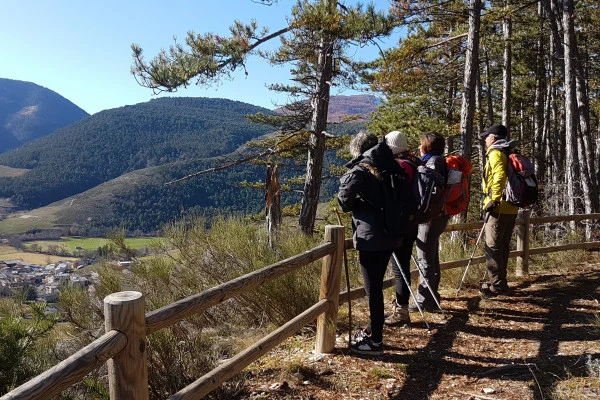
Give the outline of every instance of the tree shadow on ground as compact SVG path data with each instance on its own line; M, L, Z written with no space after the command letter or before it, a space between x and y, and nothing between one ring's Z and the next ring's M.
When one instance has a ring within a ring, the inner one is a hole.
M597 307L583 307L573 304L597 292L600 281L599 273L595 272L571 280L559 275L538 276L518 285L510 295L487 300L470 297L461 310L446 311L448 318L445 324L433 333L425 346L413 353L389 352L382 357L382 361L407 365L405 383L389 397L400 400L413 399L429 399L438 389L445 375L464 376L468 382L475 382L481 379L518 381L529 387L534 399L539 400L546 398L558 381L565 379L569 376L585 376L588 355L599 357L600 348L575 349L575 354L565 354L562 348L568 349L578 343L600 340L600 333L589 326L590 312L599 312ZM457 337L476 338L484 343L484 347L463 351L464 343L457 343ZM537 347L537 352L525 355L518 349L523 341L529 342L528 347ZM487 324L477 323L478 318L491 319ZM517 351L511 352L506 346L514 346Z

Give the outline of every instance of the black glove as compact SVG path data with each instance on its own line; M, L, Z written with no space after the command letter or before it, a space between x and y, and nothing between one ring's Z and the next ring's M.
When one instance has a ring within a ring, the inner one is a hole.
M487 213L491 212L494 208L498 206L501 203L498 201L490 200L484 205L483 210L483 211Z

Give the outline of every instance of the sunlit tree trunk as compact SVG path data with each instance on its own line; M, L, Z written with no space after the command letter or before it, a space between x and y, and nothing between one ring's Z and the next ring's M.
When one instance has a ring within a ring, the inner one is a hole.
M579 183L578 179L579 175L579 161L577 155L577 115L575 71L575 66L574 62L575 56L573 49L576 45L575 41L573 21L571 17L573 13L573 0L565 0L563 6L562 15L562 19L564 34L564 72L565 108L565 126L566 152L565 156L566 168L566 178L568 209L569 214L574 215L577 211L576 198L580 197Z
M478 112L477 115L477 131L482 133L485 129L485 123L483 106L482 95L483 87L482 89L481 72L482 71L478 70L477 79L477 90L475 100L476 98L476 108ZM485 147L482 140L477 140L478 158L478 162L479 170L483 171L485 152Z
M445 114L446 126L450 127L453 125L455 109L454 100L456 96L457 86L457 79L450 79L447 84L447 94L445 110ZM447 142L447 153L451 153L455 151L454 140L454 136L449 136ZM454 51L451 51L449 58L453 59L454 55Z
M282 217L281 204L281 196L277 164L274 167L269 164L267 170L265 184L266 189L265 194L265 211L266 219L267 237L269 246L272 246L274 242L274 237L277 230L281 224Z
M320 46L318 62L317 79L317 91L311 100L312 110L311 130L309 144L306 175L299 221L300 230L305 234L312 235L314 228L322 180L322 174L328 111L330 95L330 87L333 70L333 48L334 44L332 40L323 39Z
M539 35L537 43L535 81L534 114L534 150L533 152L536 165L537 177L545 177L546 161L544 146L545 142L544 140L546 131L544 121L544 98L546 82L545 75L544 55L545 51L544 23L543 18L539 18ZM541 3L538 3L538 15L541 17L543 12Z
M573 41L575 42L573 63L576 71L576 90L577 106L578 110L580 139L579 144L579 155L581 163L582 175L582 186L584 198L585 212L590 213L597 212L598 206L597 166L597 160L594 160L593 144L591 140L590 125L589 102L588 89L586 83L586 78L583 63L583 58L581 57L574 32L573 33ZM588 238L591 233L588 228Z
M491 68L490 66L489 53L487 50L484 50L485 57L484 58L484 62L486 81L486 92L487 114L487 120L488 126L494 125L494 112L492 96Z
M508 128L510 136L511 126L511 111L512 97L511 93L512 87L512 47L511 43L512 27L512 18L509 16L505 16L503 20L503 35L504 43L503 66L503 84L502 107L502 124ZM505 0L505 4L506 10L510 5L510 0Z
M478 57L481 4L481 0L470 0L469 15L469 26L465 62L463 100L461 110L461 115L460 132L461 136L459 148L459 153L470 159L473 133L473 120L475 108L475 100L476 80L478 65Z

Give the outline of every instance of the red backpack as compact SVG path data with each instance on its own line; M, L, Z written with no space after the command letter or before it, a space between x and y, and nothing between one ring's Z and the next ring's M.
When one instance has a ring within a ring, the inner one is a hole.
M445 195L445 211L447 215L456 215L466 210L470 201L469 184L468 176L470 175L472 169L472 165L470 161L461 155L454 155L446 157L446 162L448 169L448 173L444 195Z

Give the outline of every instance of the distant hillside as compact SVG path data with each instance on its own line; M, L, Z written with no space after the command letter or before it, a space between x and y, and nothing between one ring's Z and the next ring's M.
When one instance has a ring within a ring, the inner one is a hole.
M328 122L339 122L349 116L357 115L361 116L357 121L363 122L371 119L369 115L382 103L378 98L372 95L355 95L347 96L339 95L331 97L329 105L328 116ZM275 112L283 112L284 108L275 109Z
M114 228L123 228L131 232L156 232L167 222L180 219L186 215L194 214L212 216L225 213L246 215L261 212L264 195L260 190L239 187L239 182L245 181L254 182L264 179L264 167L246 165L201 176L172 185L165 185L165 183L180 176L181 172L191 173L214 166L217 161L213 158L199 161L146 168L125 174L86 191L37 209L15 214L0 222L0 236L20 232L54 228L68 231L72 235L104 236Z
M155 232L164 224L190 214L215 215L226 213L250 214L260 212L264 206L264 192L242 187L241 182L260 182L264 180L265 166L245 164L219 172L206 174L172 185L166 183L192 173L223 165L247 155L248 149L242 146L249 140L269 133L270 128L250 123L243 117L247 114L270 111L248 104L220 99L192 98L163 98L144 103L101 112L19 148L0 155L0 197L10 197L13 204L29 211L9 215L0 225L0 235L57 227L72 234L89 235L104 235L116 226L132 231ZM339 183L336 176L327 176L323 182L322 197L326 202L336 192ZM280 165L282 179L302 175L304 167L295 160L286 165ZM365 127L363 123L332 125L330 133L337 135L352 134ZM299 186L284 194L284 203L297 203L300 199ZM326 154L325 171L329 171L329 164L341 165L345 162L337 158L333 150Z
M29 82L0 78L0 153L16 148L35 139L48 135L60 128L65 127L90 115L68 100L51 90Z
M171 185L165 183L186 175L221 165L229 160L237 158L241 155L237 152L219 157L175 162L160 166L146 168L130 172L83 192L30 211L14 213L0 223L0 236L23 232L34 232L38 230L58 229L65 234L89 236L103 236L116 227L123 228L131 232L156 232L165 224L191 214L211 216L226 214L237 214L244 215L260 213L264 208L264 191L242 187L239 182L262 182L265 176L265 166L246 164L196 177ZM340 181L334 176L325 176L321 192L323 201L328 201L337 190ZM291 161L288 165L280 165L282 180L302 172L302 167ZM283 204L298 203L301 195L296 191L282 193ZM328 151L325 158L326 171L331 164L341 165L344 161L336 158L335 152ZM360 127L346 126L346 131L354 131ZM342 124L335 129L344 129Z
M245 119L245 115L268 110L244 103L221 99L193 98L160 98L145 103L103 111L14 150L0 154L0 164L14 168L30 169L27 173L16 177L0 178L0 197L10 197L15 205L28 209L37 208L85 191L128 172L169 163L199 159L230 153L249 140L267 133L269 128L261 125L251 124Z
M344 96L340 95L332 97L329 107L328 115L328 119L333 122L337 122L349 115L359 115L363 117L359 121L365 121L370 120L369 114L375 111L377 107L382 103L377 97L370 95L362 95Z

